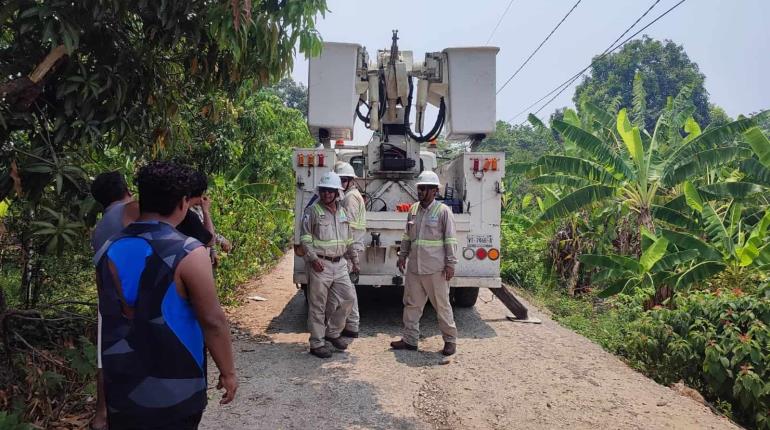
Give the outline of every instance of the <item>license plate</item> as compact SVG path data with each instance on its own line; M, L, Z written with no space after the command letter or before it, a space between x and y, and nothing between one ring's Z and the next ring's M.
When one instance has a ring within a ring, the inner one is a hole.
M469 247L491 247L493 244L493 236L490 234L476 234L472 235L468 235L467 238Z

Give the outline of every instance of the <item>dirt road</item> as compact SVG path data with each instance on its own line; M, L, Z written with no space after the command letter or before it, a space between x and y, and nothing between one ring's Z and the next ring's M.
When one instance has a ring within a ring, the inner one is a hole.
M440 350L443 345L434 312L429 306L423 318L421 351L389 351L388 343L401 335L401 297L392 289L361 291L362 336L345 353L336 353L332 359L322 360L309 355L305 327L306 312L304 295L292 284L292 254L288 254L274 271L248 286L248 295L257 294L269 300L261 302L250 301L229 313L238 338L234 345L241 384L236 402L223 407L218 404L219 394L211 388L209 405L201 429L583 429L716 429L737 427L700 404L642 376L593 343L555 323L530 306L531 313L544 321L542 325L517 324L505 320L507 311L497 299L470 309L455 309L455 316L460 335L457 354L452 362L441 366ZM483 289L480 298L489 301L493 295ZM212 366L209 377L218 375Z

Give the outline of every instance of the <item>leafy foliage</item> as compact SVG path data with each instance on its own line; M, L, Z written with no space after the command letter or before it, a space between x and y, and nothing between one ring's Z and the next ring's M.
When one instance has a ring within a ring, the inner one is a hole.
M644 37L643 39L630 41L620 51L608 55L592 63L590 73L576 89L573 100L583 113L585 102L591 102L605 110L614 111L614 106L634 106L634 123L643 129L652 125L667 105L667 97L678 94L685 87L691 87L695 110L692 115L699 124L711 124L711 116L707 92L704 87L705 78L696 64L691 61L682 46L670 41L659 41Z
M629 326L627 341L627 355L636 365L662 383L669 384L681 380L698 389L712 400L729 402L734 419L761 429L770 428L770 362L766 354L770 347L770 291L765 284L756 291L746 292L737 288L695 292L675 299L676 305L673 309L661 308L650 311Z

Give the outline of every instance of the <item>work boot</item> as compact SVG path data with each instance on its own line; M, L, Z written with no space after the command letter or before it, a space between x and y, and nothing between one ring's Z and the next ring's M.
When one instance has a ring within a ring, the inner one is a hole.
M419 348L417 346L409 344L402 340L397 340L399 341L394 341L390 343L391 348L395 350L408 350L415 351Z
M326 335L325 339L331 343L336 349L341 350L345 350L348 348L348 344L339 336L335 338L332 338Z
M325 345L317 348L312 348L310 349L310 353L315 356L321 358L330 358L332 355L330 348Z
M349 329L345 329L341 332L341 336L351 338L357 338L359 337L359 333L357 331L347 330Z
M442 354L446 356L450 356L456 353L456 344L452 342L445 342L444 349L443 347Z

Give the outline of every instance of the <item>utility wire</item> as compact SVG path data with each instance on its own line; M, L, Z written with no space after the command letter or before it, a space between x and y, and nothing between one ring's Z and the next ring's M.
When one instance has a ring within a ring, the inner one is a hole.
M501 87L497 90L496 95L500 93L508 84L523 68L531 59L542 47L549 39L566 19L576 8L580 4L582 0L577 0L577 1L562 19L558 23L551 31L546 37L518 68L506 81Z
M680 0L678 3L659 15L649 23L614 47L611 44L602 54L597 57L587 66L561 84L539 99L509 119L507 123L512 121L545 99L558 91L558 92L534 113L538 113L562 93L587 70L597 62L626 44L629 41L671 12L687 0ZM625 32L612 43L614 44L626 34L658 4L660 0L656 0L647 10L643 15L638 18Z
M514 1L515 0L510 0L502 15L500 17L497 23L489 36L488 40L486 41L485 45L488 45L496 31L500 25Z
M618 49L640 32L652 25L653 23L678 6L686 0L682 0L676 5L664 13L619 45L613 48L614 45L624 36L660 2L660 0L656 0L643 14L606 49L602 53L599 58L595 60L586 68L581 71L577 76L573 76L563 88L536 111L533 114L537 114L552 102L578 79L579 79L586 70L598 60L607 56L610 52Z

